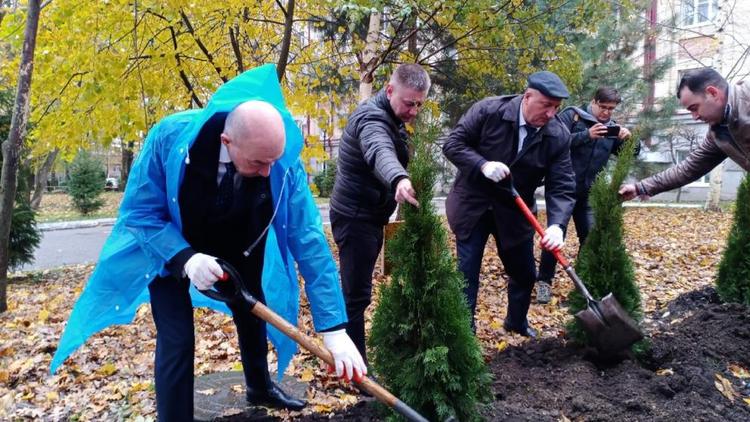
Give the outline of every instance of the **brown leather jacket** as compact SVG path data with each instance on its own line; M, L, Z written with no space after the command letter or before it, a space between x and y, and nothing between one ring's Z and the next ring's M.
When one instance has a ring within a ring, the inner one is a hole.
M645 179L641 182L643 187L649 195L653 195L683 186L696 180L706 174L728 157L734 161L746 171L750 171L750 84L741 82L729 87L728 98L728 103L730 107L729 115L725 123L712 126L703 141L679 164Z

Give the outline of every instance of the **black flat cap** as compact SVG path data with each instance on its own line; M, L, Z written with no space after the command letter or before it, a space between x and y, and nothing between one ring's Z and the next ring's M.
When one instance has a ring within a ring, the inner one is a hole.
M528 87L538 90L543 94L548 97L559 99L566 99L570 95L565 85L559 77L555 73L548 71L539 71L528 76Z

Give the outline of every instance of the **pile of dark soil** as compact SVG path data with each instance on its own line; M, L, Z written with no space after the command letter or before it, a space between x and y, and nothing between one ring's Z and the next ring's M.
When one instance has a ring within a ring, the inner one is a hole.
M597 362L593 353L566 343L563 339L548 339L509 348L493 357L488 365L495 378L493 389L495 400L484 408L482 413L489 421L557 421L569 419L575 421L668 421L689 420L712 421L750 421L750 405L742 399L750 397L750 379L737 377L728 368L731 364L750 369L750 310L740 305L720 303L713 288L707 288L683 295L671 303L664 314L650 316L649 332L651 343L650 351L640 359L628 359L614 364ZM344 413L332 416L315 415L297 419L302 421L343 420L371 421L380 419L376 408L369 403L361 402ZM733 402L717 388L717 374L730 382L736 395Z

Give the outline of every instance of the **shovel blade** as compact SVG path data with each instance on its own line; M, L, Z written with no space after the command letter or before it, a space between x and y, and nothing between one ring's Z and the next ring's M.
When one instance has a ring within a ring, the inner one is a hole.
M594 345L602 355L612 355L624 350L643 338L643 334L637 324L622 307L610 292L600 301L591 301L587 309L577 312L576 317L588 335Z

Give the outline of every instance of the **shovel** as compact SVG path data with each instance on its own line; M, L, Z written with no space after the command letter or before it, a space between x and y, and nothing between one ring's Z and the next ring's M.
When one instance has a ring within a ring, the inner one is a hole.
M246 302L255 316L270 324L331 366L335 366L333 355L326 349L317 343L310 337L304 334L291 324L256 299L244 288L239 273L227 262L221 259L216 259L224 271L221 281L231 281L234 290L223 293L217 290L204 290L200 292L211 298L227 303L242 301ZM363 375L360 380L352 380L359 388L366 391L410 421L417 422L428 422L428 420L371 379Z
M628 348L633 344L643 338L643 334L637 324L622 307L611 292L600 301L595 300L591 295L567 259L562 255L561 251L550 251L572 280L575 286L587 301L587 308L578 312L575 316L581 325L588 334L591 341L602 356L612 356ZM536 218L522 199L511 181L510 188L515 201L518 206L539 235L544 237L544 231Z

